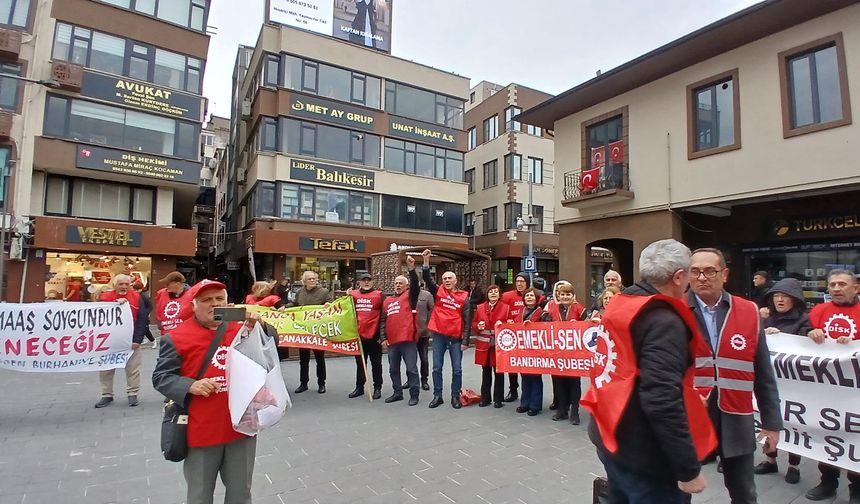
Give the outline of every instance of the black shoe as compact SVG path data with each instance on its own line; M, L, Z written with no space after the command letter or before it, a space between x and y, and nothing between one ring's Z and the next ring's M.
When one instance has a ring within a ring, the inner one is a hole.
M318 387L318 394L322 394L326 393L326 388L324 384L320 384Z
M519 413L525 413L529 411L527 407L523 406L519 406L516 408L516 412Z
M795 484L799 482L800 478L800 474L798 468L789 467L786 473L785 477L785 481L790 484Z
M569 419L569 415L561 412L557 412L550 418L554 421L560 421Z
M93 406L96 408L103 408L110 405L113 401L113 397L109 397L105 396L107 397L103 397Z
M404 383L401 387L402 390L406 390L410 388L409 384L407 382L405 385Z
M570 423L573 425L580 425L580 417L578 411L576 412L571 412L570 415Z
M381 398L381 389L379 388L375 388L372 394L372 399L377 400Z
M427 381L428 380L423 380L421 386L422 390L429 391L430 389L429 385Z
M499 409L497 408L502 408L504 404L502 403L504 402L498 402L498 401L493 403L493 407Z
M308 390L308 388L307 384L300 384L300 386L295 389L294 392L294 393L298 394Z
M754 467L754 474L768 474L778 472L778 464L775 462L763 461Z
M539 410L528 410L528 416L535 416L539 414Z
M395 393L389 397L384 400L385 403L392 403L394 402L403 400L403 396L404 395Z
M364 391L362 387L357 386L348 396L348 398L355 398L364 395Z
M435 408L439 406L444 403L444 402L441 397L436 396L433 399L429 404L429 408Z
M827 498L835 496L837 492L837 488L834 486L823 482L811 489L806 492L805 497L810 500L816 501L823 500Z
M134 407L139 405L139 401L137 395L129 395L128 398L128 406L130 407Z
M419 401L418 397L410 397L408 404L409 406L413 406L417 405Z
M517 391L513 390L508 393L508 395L504 398L504 402L513 402L517 400L518 399L518 395Z
M554 400L549 406L549 410L556 411L558 407L556 402Z
M451 406L455 409L460 409L461 407L462 406L460 401L459 398L452 398L451 401Z
M486 407L490 405L490 401L485 401L481 400L479 404L479 407Z

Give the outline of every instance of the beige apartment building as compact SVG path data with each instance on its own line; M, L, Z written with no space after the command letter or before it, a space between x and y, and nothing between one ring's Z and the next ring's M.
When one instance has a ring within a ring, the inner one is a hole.
M156 2L137 0L10 0L0 5L0 53L3 59L1 73L19 75L23 80L0 77L0 95L6 102L0 117L0 153L10 171L5 209L11 229L9 252L5 257L6 280L3 299L8 301L79 300L95 299L117 274L127 273L147 284L184 265L196 254L196 235L191 222L200 179L200 131L207 104L200 94L210 36L205 32L210 0L176 0Z
M235 74L235 109L231 131L236 134L228 150L229 166L223 170L228 182L216 181L226 189L222 218L228 222L223 241L215 245L235 285L248 285L248 260L252 258L257 278L298 279L305 270L317 271L323 284L338 289L352 285L357 272L368 268L370 255L399 247L437 245L466 249L469 241L463 233L463 212L469 196L463 178L466 135L463 126L465 102L469 95L469 79L326 36L290 27L268 23L263 25L254 49L240 48Z
M523 110L535 106L553 96L515 83L505 86L483 81L471 89L466 111L467 151L465 158L465 178L469 192L469 201L465 210L465 233L472 237L471 247L491 257L491 282L504 286L512 284L515 276L523 267L522 258L528 255L528 226L518 226L518 219L528 224L528 216L532 215L533 252L536 258L537 273L551 283L558 280L558 235L553 231L556 201L553 186L556 180L553 158L553 140L551 132L514 120ZM532 180L532 211L529 210L529 176Z
M561 245L561 274L578 282L593 282L590 251L594 246L612 250L614 263L630 284L640 251L653 240L674 237L694 247L717 246L726 253L731 271L729 288L738 293L750 292L752 272L766 269L773 280L791 276L803 281L808 303L824 301L826 272L837 267L860 272L860 173L853 150L860 133L851 117L857 117L860 98L860 4L855 0L812 2L802 0L772 0L757 4L630 61L527 111L519 120L556 131L555 158L561 180L556 185L556 198L563 206L556 215Z

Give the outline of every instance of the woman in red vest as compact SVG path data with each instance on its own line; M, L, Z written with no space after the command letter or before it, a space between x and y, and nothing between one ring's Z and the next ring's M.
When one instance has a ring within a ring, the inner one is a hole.
M554 394L556 399L557 411L551 418L555 421L570 419L571 424L580 425L579 410L579 401L581 394L581 377L557 376L552 376ZM578 321L585 309L575 299L573 285L565 281L561 281L556 284L555 291L555 302L547 304L547 309L541 316L541 321L547 322L570 321Z
M611 286L605 289L599 296L597 300L597 309L592 311L590 315L590 320L593 322L599 323L610 301L615 294L619 294L621 292L617 287Z
M480 407L487 407L491 401L490 391L492 387L492 401L495 408L503 407L504 391L504 373L496 373L495 344L495 327L511 320L509 305L500 301L501 293L498 285L491 285L487 290L487 301L477 306L472 323L472 330L476 337L475 363L482 366L482 378ZM495 373L495 383L492 382Z
M538 374L522 374L522 392L520 406L515 410L519 413L526 413L530 416L534 416L541 412L543 400L543 388L542 375ZM516 322L522 323L539 322L543 312L538 303L539 299L539 293L533 288L529 288L523 293L524 308Z
M267 307L274 307L280 303L281 299L279 296L272 294L272 289L275 284L263 281L256 281L251 288L251 292L245 297L244 304L264 306Z

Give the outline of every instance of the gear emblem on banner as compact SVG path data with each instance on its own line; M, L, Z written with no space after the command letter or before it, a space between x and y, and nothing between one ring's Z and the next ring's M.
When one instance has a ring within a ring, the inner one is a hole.
M499 348L506 352L510 352L516 348L516 337L513 331L509 329L502 329L498 334L496 339Z
M594 384L598 389L611 382L612 378L610 374L616 370L615 362L617 358L617 354L614 350L615 344L610 335L602 325L585 332L593 331L593 336L605 343L606 349L606 363L602 372L594 378ZM597 353L597 344L595 340L594 348L595 353ZM589 347L588 342L584 342L587 348Z
M824 331L828 337L834 338L847 337L853 340L857 332L856 324L852 318L842 313L838 313L831 316L824 325Z
M737 351L741 351L747 348L747 339L742 335L737 333L732 336L730 340L730 344L733 349Z

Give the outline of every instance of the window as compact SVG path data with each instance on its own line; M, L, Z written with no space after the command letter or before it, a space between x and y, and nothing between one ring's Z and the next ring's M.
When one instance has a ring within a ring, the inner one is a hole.
M628 122L628 107L625 106L581 123L581 134L585 141L581 163L583 170L599 169L596 189L600 190L619 189L628 189L629 183L625 168L626 152L628 140L625 133ZM692 92L687 95L692 97Z
M378 221L378 195L346 190L286 183L259 182L252 194L249 205L253 210L253 217L273 217L286 219L336 223L367 226L376 226Z
M0 25L12 26L22 28L26 28L29 16L30 5L32 0L0 0Z
M592 165L592 158L591 154L594 149L604 148L604 159L608 163L606 153L609 144L622 139L623 131L623 115L618 115L597 123L592 124L586 128L587 142L587 149L585 155L588 169L597 167Z
M383 195L382 222L382 227L435 231L459 234L463 233L464 220L463 205L426 200L406 197Z
M310 93L323 97L357 104L377 109L381 108L380 98L381 94L381 79L368 75L310 60L306 60L292 55L284 55L283 86L290 89ZM267 74L266 85L277 86L277 76L271 77ZM269 54L269 58L281 58ZM274 63L268 63L274 71Z
M532 205L532 214L535 224L534 228L534 232L543 232L544 207L537 205Z
M473 236L475 233L474 227L475 225L475 216L474 212L464 214L464 233L468 236Z
M144 152L181 157L194 160L198 160L200 131L199 125L187 122L106 105L49 94L47 99L44 126L44 135Z
M522 209L523 205L520 203L505 203L505 223L506 229L517 229L517 219L522 217Z
M263 151L274 152L278 151L278 130L277 121L273 118L267 117L263 117L260 121L258 133L257 147L259 151Z
M101 0L102 2L150 16L156 17L162 20L201 32L205 30L206 19L208 14L209 0Z
M172 88L197 94L201 92L202 61L196 58L154 47L131 40L64 23L58 22L56 27L53 50L53 59L67 61L107 73L126 76L136 79Z
M475 168L473 168L465 171L464 179L468 186L468 194L474 193L475 188L474 181L475 172Z
M482 230L484 234L496 232L498 223L497 222L497 207L494 206L483 209L483 215Z
M0 110L16 111L18 106L19 88L21 81L6 77L0 77ZM0 66L0 73L4 74L21 76L21 66L16 64L1 63Z
M147 223L154 223L155 213L155 188L98 181L90 179L61 177L52 175L47 178L45 204L45 214L50 215L61 215L73 217Z
M688 120L688 158L693 159L703 156L740 148L740 113L738 83L738 69L730 71L687 86Z
M498 114L484 120L483 123L484 142L487 142L497 137L498 135Z
M514 121L513 117L522 113L522 109L515 106L511 106L505 109L505 125L506 131L520 131L520 121Z
M262 82L264 86L277 87L279 86L280 71L280 59L278 56L271 54L265 54L261 68L263 72L263 77Z
M467 150L473 150L477 145L477 136L476 127L468 128L468 133L467 137L468 141Z
M463 153L394 139L385 138L385 170L394 171L460 182L464 181L463 164Z
M427 122L439 124L458 129L463 129L464 105L464 100L455 98L391 81L386 81L386 93L385 108L386 112Z
M505 176L505 180L523 180L521 163L522 161L522 156L518 154L508 154L504 156Z
M528 135L542 136L542 128L536 126L528 125L526 126L527 130L526 131Z
M11 153L11 149L7 147L0 147L0 204L2 204L6 195L6 185L9 171L8 166Z
M543 160L539 158L528 157L528 170L531 175L533 184L543 184Z
M470 103L475 103L475 92L471 92L470 95Z
M788 137L851 123L850 102L842 34L837 34L779 54L783 108L783 122L784 136Z
M485 189L497 185L497 160L493 160L483 165L483 188Z
M276 147L278 151L321 158L330 160L376 167L380 167L380 137L376 135L292 119L280 118L280 145Z

